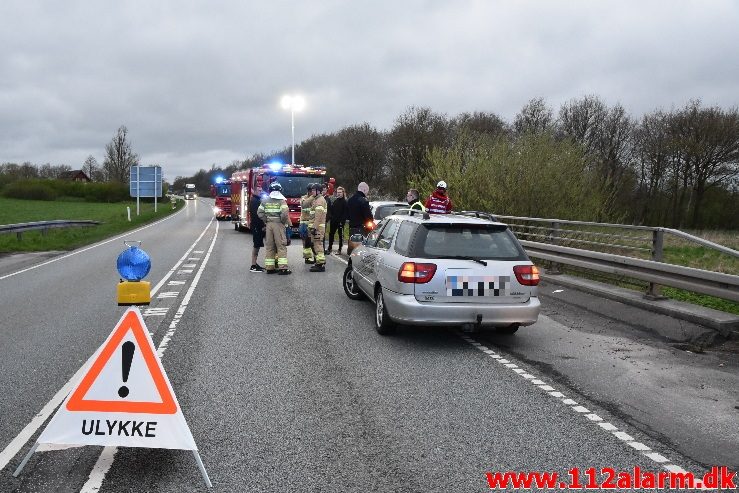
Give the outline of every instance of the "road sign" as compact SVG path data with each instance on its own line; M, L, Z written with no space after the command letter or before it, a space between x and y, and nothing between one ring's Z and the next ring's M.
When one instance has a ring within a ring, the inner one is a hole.
M134 306L127 310L107 339L91 359L91 364L39 437L14 474L18 475L38 444L117 446L192 450L206 482L210 487L210 482L200 459L196 445L160 360L139 309Z
M162 197L162 170L160 166L132 166L130 173L130 197Z

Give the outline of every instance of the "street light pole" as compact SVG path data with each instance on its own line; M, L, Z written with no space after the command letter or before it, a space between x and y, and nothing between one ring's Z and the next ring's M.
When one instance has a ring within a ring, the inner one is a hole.
M295 134L294 115L295 111L294 106L291 106L291 123L292 145L292 153L291 164L295 165Z
M282 97L281 106L285 109L290 109L291 113L291 127L292 145L291 164L295 165L295 130L294 117L295 111L301 111L305 105L305 101L300 95L286 95Z

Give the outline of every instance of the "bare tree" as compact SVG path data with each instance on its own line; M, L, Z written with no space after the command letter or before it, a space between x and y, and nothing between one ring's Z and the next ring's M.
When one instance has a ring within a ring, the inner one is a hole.
M451 124L445 115L433 112L430 108L409 107L407 111L398 117L393 128L388 135L388 159L390 188L394 193L401 194L405 192L408 175L417 174L423 169L429 166L428 153L435 147L443 148L449 146Z
M129 179L131 167L137 164L139 156L133 153L131 144L127 138L127 127L121 126L109 144L106 145L106 156L103 164L108 180L122 183L126 183Z
M529 133L538 134L547 132L552 130L553 122L553 112L551 108L547 106L543 98L534 98L527 103L516 116L514 122L514 129L517 135L523 135Z
M98 169L98 165L97 161L95 157L91 155L89 155L84 162L82 168L83 170L91 180L95 181L95 176Z

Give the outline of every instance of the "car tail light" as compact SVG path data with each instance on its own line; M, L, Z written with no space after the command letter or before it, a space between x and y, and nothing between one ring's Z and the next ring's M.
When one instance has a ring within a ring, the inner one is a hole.
M536 266L532 265L517 265L519 266L514 266L513 270L517 280L521 285L530 286L538 286L540 279L539 270Z
M428 283L433 277L437 268L436 264L426 263L404 262L401 267L398 274L398 281L406 283Z

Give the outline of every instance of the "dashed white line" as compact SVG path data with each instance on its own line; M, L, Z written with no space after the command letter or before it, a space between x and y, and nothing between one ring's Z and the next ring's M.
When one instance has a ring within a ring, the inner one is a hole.
M143 313L142 315L145 317L150 316L165 316L167 313L169 309L164 307L159 307L155 308L146 308Z
M219 227L217 222L214 236L206 255L184 298L176 312L175 317L170 325L168 330L157 348L157 354L161 358L176 330L177 324L184 313L206 265L215 244ZM79 493L97 493L114 461L117 451L117 447L105 447L90 473L88 479L81 489Z
M677 465L670 463L669 459L658 453L652 451L650 447L643 443L637 441L628 433L621 431L614 425L605 421L597 413L592 413L585 407L579 404L574 400L569 398L532 374L526 372L484 345L466 335L459 333L458 336L488 356L530 381L533 385L546 391L551 396L556 398L576 412L610 433L630 447L638 451L670 472L687 473L684 469Z
M88 359L21 431L0 453L0 470L6 467L9 462L14 458L23 447L54 412L63 401L72 389L73 385L81 379L85 370L89 367L90 359L94 356L94 352ZM105 241L35 266L0 277L0 280L46 265L111 242L128 235L158 224L174 216L174 214L162 220ZM151 291L151 296L154 296L175 270L200 240L213 222L212 219L185 254Z
M168 298L175 298L178 296L179 292L175 291L170 291L172 292L163 292L158 295L157 298L161 299Z

